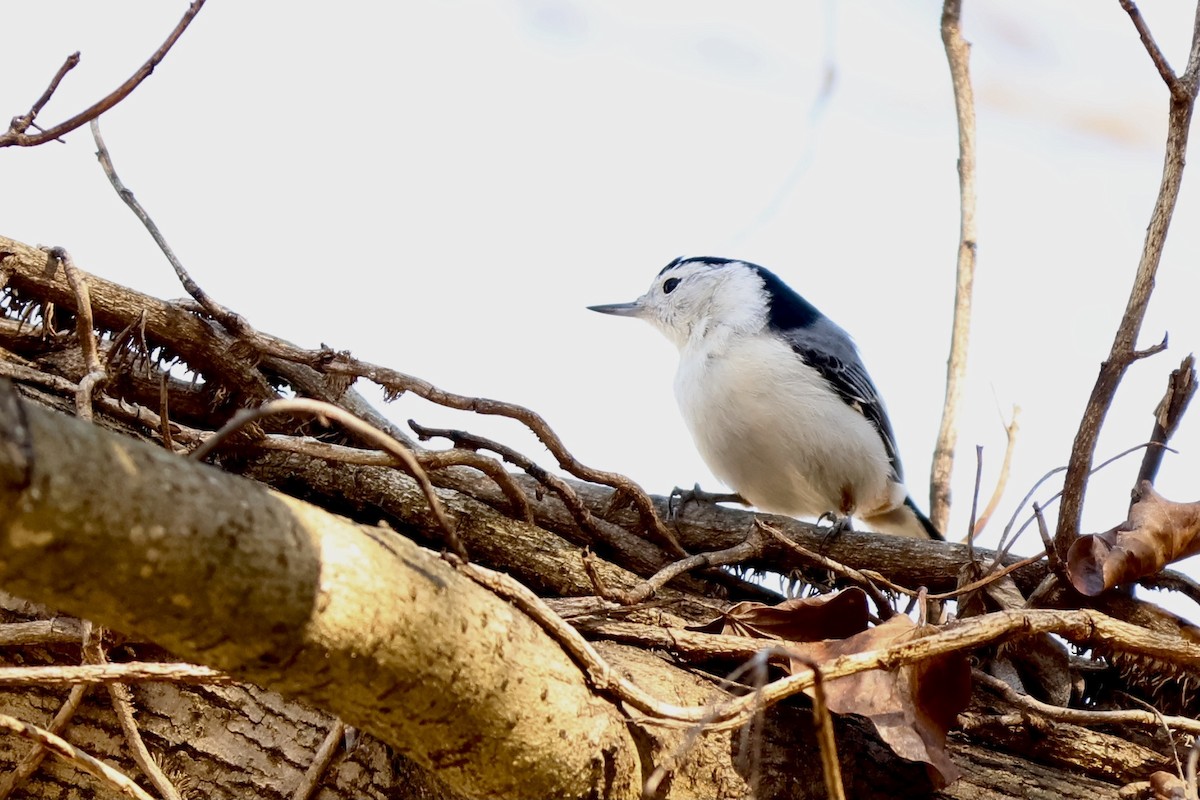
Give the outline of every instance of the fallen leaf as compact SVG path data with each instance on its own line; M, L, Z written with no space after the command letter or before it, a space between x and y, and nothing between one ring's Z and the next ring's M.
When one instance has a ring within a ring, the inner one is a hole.
M1082 536L1075 541L1068 552L1068 575L1073 586L1084 595L1093 596L1118 585L1161 571L1167 564L1200 552L1200 503L1178 503L1167 500L1157 493L1147 481L1139 485L1140 499L1131 507L1127 522L1107 532Z
M839 592L788 600L773 606L748 601L736 604L719 617L692 630L757 638L803 642L827 639L840 639L865 630L868 623L868 598L864 591L856 587L849 587Z
M872 670L825 682L826 702L833 713L862 715L870 720L883 740L897 755L908 760L925 762L929 767L931 780L940 788L954 781L959 774L945 749L947 733L970 698L970 668L964 655L949 654L891 670ZM800 657L792 662L793 670L806 667L806 662L821 663L840 656L884 648L898 642L922 637L934 631L929 627L919 628L905 615L897 615L882 624L843 639L790 645L789 649Z

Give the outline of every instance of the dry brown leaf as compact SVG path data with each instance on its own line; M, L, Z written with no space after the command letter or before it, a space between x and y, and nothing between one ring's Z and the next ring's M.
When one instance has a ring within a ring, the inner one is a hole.
M826 639L840 639L865 630L868 623L868 598L864 591L856 587L850 587L839 592L787 600L774 606L749 601L736 604L719 617L693 630L757 638L804 642Z
M1084 595L1094 596L1117 585L1160 572L1167 564L1200 552L1200 503L1178 503L1167 500L1157 493L1149 483L1144 481L1139 487L1141 499L1131 508L1127 522L1105 533L1081 536L1072 545L1068 553L1068 572L1072 585Z
M866 717L873 723L881 738L898 755L907 760L924 762L929 766L931 780L940 788L955 780L959 773L945 750L946 734L970 698L970 671L966 658L959 653L944 656L901 667L895 671L872 670L832 680L825 684L826 700L831 711L840 714L854 714ZM905 615L896 615L884 623L844 639L799 644L789 647L801 658L793 662L793 669L805 669L804 660L819 663L839 656L883 648L902 641L928 635L933 628L919 628Z

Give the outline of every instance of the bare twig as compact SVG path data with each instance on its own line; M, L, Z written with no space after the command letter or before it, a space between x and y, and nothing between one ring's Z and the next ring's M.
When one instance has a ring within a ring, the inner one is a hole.
M95 386L106 378L107 374L99 358L89 289L86 281L76 267L69 253L62 246L47 249L49 259L61 265L68 282L75 294L77 307L75 316L77 335L87 374L80 380L75 398L76 412L81 419L91 421L93 417L92 397Z
M1125 311L1116 332L1109 356L1102 364L1072 446L1055 537L1055 547L1064 562L1068 549L1078 534L1087 477L1103 422L1124 372L1139 356L1136 343L1154 285L1155 277L1180 188L1200 72L1200 4L1193 24L1192 39L1186 71L1177 83L1164 77L1171 92L1164 163L1158 195L1155 202L1138 266ZM1149 50L1161 72L1165 64L1163 57L1155 58L1156 46ZM1137 28L1144 41L1153 41L1142 24ZM1139 25L1141 15L1135 15L1134 22Z
M1190 354L1184 358L1179 367L1171 372L1166 391L1155 411L1155 421L1150 440L1134 485L1139 487L1144 480L1152 484L1155 479L1165 451L1166 445L1174 434L1197 388L1194 356ZM1135 489L1134 503L1138 499Z
M19 788L37 771L47 754L47 748L38 742L33 747L12 770L0 777L0 800L8 800L12 793ZM47 729L51 734L58 734L67 727L91 687L83 684L72 686L65 701L50 723Z
M560 467L579 479L610 486L631 499L644 527L668 547L670 552L678 556L689 555L658 516L652 499L638 484L622 474L594 469L578 461L540 415L520 405L496 400L460 395L444 391L424 380L331 351L306 351L260 335L254 340L257 346L278 357L322 367L325 372L363 378L373 381L394 396L409 391L431 402L451 408L487 415L501 416L516 420L529 429L557 460Z
M983 449L982 445L976 445L976 468L972 496L972 500L967 532L965 539L968 549L968 560L975 561L974 548L975 537L977 532L978 504L982 480L983 456Z
M54 619L38 620L0 624L0 647L73 643L81 641L85 626L83 622L71 617L59 617Z
M46 747L39 743L35 743L13 770L0 777L0 800L7 800L15 790L19 788L37 771L48 752ZM58 734L67 726L82 702L90 686L80 684L72 686L66 700L50 723L48 731L53 734ZM100 637L91 622L81 621L76 638L80 642L85 655L91 651L94 641Z
M1160 76L1169 88L1173 98L1184 101L1188 99L1188 88L1173 71L1164 54L1159 47L1135 3L1131 0L1119 0L1121 7L1126 11L1135 27L1143 44Z
M1011 420L1005 425L1006 439L1006 445L1000 470L992 493L974 528L974 534L976 538L981 534L998 506L1005 492L1010 474L1012 461L1015 450L1017 435L1019 429L1018 420L1020 409L1014 405L1012 412Z
M813 678L812 692L814 729L818 743L827 795L832 800L845 800L845 791L837 751L832 718L826 702L823 677L818 663L788 651L788 658L807 667L812 672Z
M313 760L305 774L291 796L291 800L308 800L317 789L325 773L336 755L345 731L345 724L340 720L335 720L325 738L314 756Z
M816 566L847 578L862 588L871 598L876 606L879 618L886 620L893 616L895 612L888 597L879 589L874 579L866 574L804 547L791 540L775 527L757 520L757 525L784 547Z
M77 51L67 57L40 98L33 104L29 112L22 116L12 120L10 124L10 131L24 133L32 124L42 109L51 98L66 74L80 63L80 52Z
M225 673L203 666L181 663L130 662L103 665L0 667L0 687L54 686L92 685L119 682L168 682L188 684L217 684L230 683L233 679Z
M125 684L111 683L107 687L114 712L125 736L126 742L134 761L145 776L165 800L181 800L180 794L155 761L146 746L134 717L133 697L129 687ZM83 650L85 662L97 665L104 665L108 663L103 646L103 629L96 628L92 637L85 644Z
M230 435L251 422L270 415L290 413L302 413L333 420L357 436L397 458L407 474L415 480L428 501L430 509L443 533L449 550L464 561L470 560L454 525L449 518L426 473L412 452L404 445L386 433L339 407L332 404L307 398L291 398L268 402L256 409L243 409L237 412L230 421L191 454L192 459L202 460Z
M950 483L957 437L957 417L963 389L969 341L972 296L977 240L975 217L976 196L975 185L975 122L974 101L969 69L969 46L961 34L961 0L945 0L941 20L941 33L951 73L959 136L960 232L957 257L955 298L944 407L931 472L930 501L930 518L936 528L943 531L947 529L951 504Z
M60 737L47 730L22 721L5 714L0 714L0 729L37 742L54 754L88 772L113 789L136 800L154 800L154 798L139 787L133 780L83 751L78 749Z
M456 466L466 466L485 474L495 482L511 505L510 514L523 521L533 522L533 512L526 494L499 462L470 450L452 449L435 451L423 451L414 454L423 468L429 472ZM398 467L397 458L385 452L335 444L310 438L268 433L254 445L262 449L297 453L338 463L385 467Z
M1040 701L1026 694L1019 693L1005 682L978 669L972 669L973 680L984 685L1007 701L1025 710L1030 711L1056 721L1080 725L1118 726L1132 724L1149 727L1164 725L1196 736L1200 735L1200 721L1186 717L1161 715L1156 712L1133 710L1098 710L1065 708Z
M98 118L90 121L90 129L97 148L97 156L105 174L123 202L130 208L150 234L171 265L184 288L208 314L218 321L227 331L234 335L247 333L249 326L243 318L215 301L195 282L179 260L151 217L117 175L101 133Z
M559 498L579 528L591 536L593 541L598 541L618 552L623 548L605 528L605 523L597 518L565 481L511 448L482 436L464 431L456 430L425 428L411 419L407 422L422 442L434 437L448 438L458 447L470 450L485 449L490 450L520 469L545 486ZM677 555L686 555L681 548Z
M764 526L756 526L749 537L744 541L727 549L696 554L670 564L628 592L614 592L610 590L603 593L606 598L615 600L624 605L636 605L646 601L673 579L690 571L710 567L737 564L762 555L765 543L761 531L768 529Z
M104 98L66 121L33 135L28 134L20 126L25 117L17 118L6 132L0 135L0 147L15 146L30 147L54 140L94 119L123 100L145 79L152 73L190 24L204 4L206 0L193 0L175 28L154 54L128 79ZM38 101L43 103L50 98L45 95ZM54 83L48 93L58 86ZM66 70L59 69L64 75Z

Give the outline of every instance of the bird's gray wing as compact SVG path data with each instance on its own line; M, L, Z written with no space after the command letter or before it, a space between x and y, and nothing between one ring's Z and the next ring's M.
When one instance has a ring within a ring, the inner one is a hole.
M788 331L787 337L794 352L808 365L817 370L844 402L864 415L878 431L890 462L894 480L902 482L902 469L894 434L884 406L849 337L839 329L829 332L809 330Z

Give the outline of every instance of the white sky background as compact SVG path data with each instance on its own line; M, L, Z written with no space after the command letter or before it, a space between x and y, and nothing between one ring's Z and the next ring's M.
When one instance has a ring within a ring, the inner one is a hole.
M893 418L913 495L926 508L930 458L941 411L958 230L957 145L949 78L938 30L940 2L755 2L530 0L318 5L211 2L153 76L101 121L116 166L200 284L260 328L310 347L325 343L432 381L447 390L520 402L542 413L578 457L596 467L626 472L656 494L697 481L715 488L678 415L672 394L674 348L647 325L588 313L586 304L633 300L667 261L681 254L739 257L768 266L854 335ZM1021 431L1009 492L989 533L992 541L1024 492L1047 470L1065 464L1078 420L1127 298L1160 175L1168 94L1118 2L968 0L964 14L978 104L979 265L970 363L955 477L952 539L966 529L977 444L985 446L985 499L1004 451L1001 415L1021 405ZM60 144L0 152L0 233L23 241L66 246L82 268L157 296L183 296L170 268L102 175L85 127ZM9 35L0 53L0 112L23 114L70 51L83 57L40 119L52 125L94 101L130 75L176 24L184 2L22 3L0 13ZM1140 344L1171 334L1170 350L1131 368L1100 440L1100 459L1147 439L1168 372L1200 345L1198 175L1188 173ZM1174 500L1200 497L1200 408L1192 409L1159 476L1158 488ZM405 398L387 413L494 435L550 466L548 454L511 423L454 414ZM1092 480L1084 529L1102 530L1123 519L1139 454ZM1162 0L1142 8L1171 62L1183 69L1194 4ZM1032 530L1018 552L1038 547ZM819 100L829 70L833 90Z

